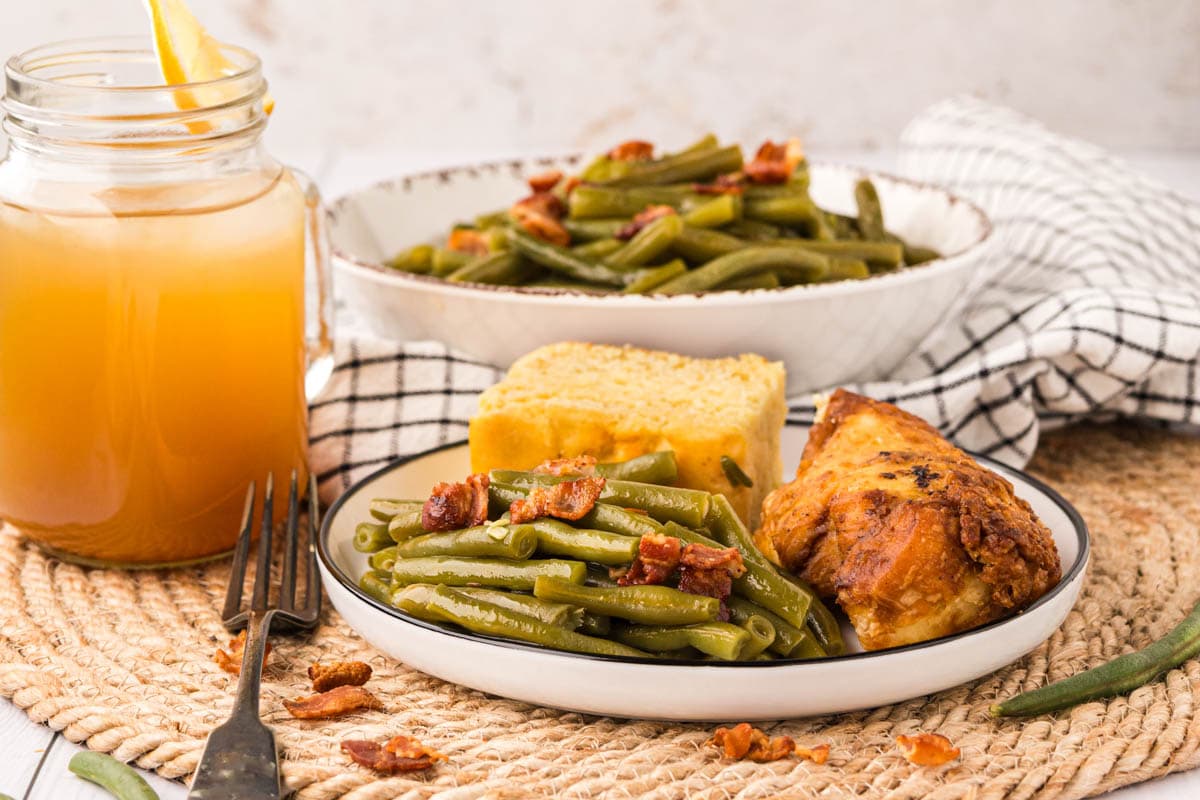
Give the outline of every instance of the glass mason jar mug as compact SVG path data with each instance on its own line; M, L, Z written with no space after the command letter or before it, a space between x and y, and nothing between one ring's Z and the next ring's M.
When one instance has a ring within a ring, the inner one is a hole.
M329 269L319 197L308 179L272 160L263 147L265 83L257 57L242 49L225 48L239 72L207 83L165 87L149 44L135 37L64 42L29 51L7 62L4 112L10 150L0 166L0 518L52 551L80 561L128 564L181 563L223 553L233 546L247 485L271 472L278 478L307 463L307 395L318 389L331 368Z

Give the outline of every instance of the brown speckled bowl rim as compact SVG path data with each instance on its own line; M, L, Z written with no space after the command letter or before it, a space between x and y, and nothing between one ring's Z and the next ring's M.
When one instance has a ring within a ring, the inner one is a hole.
M625 295L618 293L595 293L561 288L503 286L470 282L451 283L439 277L396 270L376 261L364 259L339 247L329 236L335 266L343 265L362 269L398 282L439 289L449 292L486 293L513 298L523 297L540 300L557 298L577 301L581 304L648 303L661 306L685 301L721 304L755 299L792 297L799 293L833 295L895 281L926 277L962 266L966 257L988 245L994 230L990 218L977 204L935 183L920 181L844 163L817 161L810 166L846 171L873 179L877 178L944 196L950 205L962 205L976 218L981 235L958 252L912 267L875 275L862 279L733 292L714 292L673 295ZM409 173L382 180L339 196L330 203L328 213L331 222L335 222L349 204L363 194L379 191L402 191L409 194L415 184L435 181L446 184L463 177L473 178L509 171L517 178L555 167L575 167L583 161L583 153L571 153L560 156L541 156L487 161Z

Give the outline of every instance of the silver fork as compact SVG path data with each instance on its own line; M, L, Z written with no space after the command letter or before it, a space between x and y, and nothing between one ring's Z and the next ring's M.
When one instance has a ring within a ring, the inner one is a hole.
M240 610L249 552L255 504L255 484L249 487L240 533L233 558L232 572L222 615L225 627L232 631L245 626L247 633L235 704L229 719L210 733L188 796L189 800L278 800L281 796L278 756L274 733L262 723L259 714L260 683L266 643L271 626L291 632L313 628L319 618L321 595L315 560L315 549L318 509L315 477L310 477L307 536L302 544L298 535L299 505L296 471L291 472L283 564L277 604L270 606L273 497L273 475L267 475L253 592L248 612ZM296 588L298 554L303 546L308 569L303 602L297 605Z

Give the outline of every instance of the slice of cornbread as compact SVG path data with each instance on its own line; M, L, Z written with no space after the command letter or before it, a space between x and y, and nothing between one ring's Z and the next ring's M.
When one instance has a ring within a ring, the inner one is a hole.
M529 469L550 458L590 455L603 462L623 460L668 448L675 452L679 467L679 485L726 494L747 525L756 525L763 497L778 484L781 475L780 436L786 413L784 398L785 375L782 365L752 354L734 358L700 359L644 349L566 342L540 348L515 361L504 380L482 393L478 414L471 419L469 438L473 471L483 472L496 468ZM751 488L732 486L720 463L721 456L730 456L754 482Z

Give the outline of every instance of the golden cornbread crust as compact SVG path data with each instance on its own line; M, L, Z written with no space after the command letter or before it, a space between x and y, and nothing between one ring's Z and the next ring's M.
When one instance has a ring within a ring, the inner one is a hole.
M751 354L715 359L699 359L638 348L567 342L538 348L513 364L504 380L482 393L469 432L472 470L480 473L497 468L530 469L546 459L590 455L601 461L618 461L665 449L674 450L679 466L679 485L726 494L746 524L755 525L763 497L780 482L780 434L786 414L783 365ZM753 488L732 487L719 462L723 454L733 458L753 481Z

